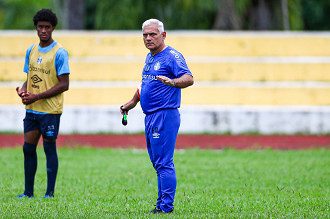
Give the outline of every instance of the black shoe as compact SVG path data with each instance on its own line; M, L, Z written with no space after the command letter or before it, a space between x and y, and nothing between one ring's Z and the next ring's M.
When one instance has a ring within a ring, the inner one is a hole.
M172 210L168 212L165 212L163 211L159 208L155 207L155 209L153 209L153 210L148 213L150 214L154 214L167 213L171 213L174 211Z
M149 214L156 214L163 213L163 211L159 208L155 207L154 209L149 212Z
M54 194L53 196L48 195L44 195L46 196L41 197L46 199L49 198L54 198Z

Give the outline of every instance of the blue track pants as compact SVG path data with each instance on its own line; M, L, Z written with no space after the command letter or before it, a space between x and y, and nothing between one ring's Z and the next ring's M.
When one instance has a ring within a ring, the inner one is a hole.
M148 152L149 156L154 168L157 172L158 184L158 192L157 207L161 208L165 212L173 210L174 205L173 205L175 194L177 182L174 163L173 162L173 158L176 140L180 124L180 115L178 109L165 109L157 111L151 114L146 115L145 120L145 132Z

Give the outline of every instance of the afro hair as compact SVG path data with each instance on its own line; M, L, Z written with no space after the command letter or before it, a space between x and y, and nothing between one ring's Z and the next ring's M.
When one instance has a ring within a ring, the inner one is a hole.
M56 14L51 11L51 9L41 9L34 15L33 20L35 27L39 21L47 21L51 23L54 28L57 24L57 18Z

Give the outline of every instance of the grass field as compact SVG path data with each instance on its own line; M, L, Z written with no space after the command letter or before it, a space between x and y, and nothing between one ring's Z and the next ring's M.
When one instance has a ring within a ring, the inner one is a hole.
M175 160L178 182L174 213L167 215L160 215L156 217L187 218L315 218L329 218L330 190L330 151L325 149L288 151L278 150L211 150L189 149L176 151ZM58 150L60 166L54 199L41 200L46 188L46 178L45 155L40 146L38 152L38 167L35 186L35 199L19 199L14 196L22 193L24 188L23 155L21 148L7 149L0 149L0 218L134 218L155 217L146 213L154 207L157 193L157 185L156 176L145 150L126 149L62 148Z

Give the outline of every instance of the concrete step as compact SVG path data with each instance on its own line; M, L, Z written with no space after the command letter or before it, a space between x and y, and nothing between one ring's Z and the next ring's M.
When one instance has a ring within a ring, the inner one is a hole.
M330 33L315 32L311 33L307 32L242 32L200 31L168 31L166 40L166 44L175 48L185 56L330 56ZM71 56L76 56L80 57L89 56L113 56L136 57L144 57L148 52L143 44L141 31L66 31L56 30L53 35L54 39L64 46ZM0 56L24 56L27 48L32 44L39 41L35 31L0 31Z
M187 63L193 73L195 81L330 81L330 57L259 57L187 57ZM71 72L70 79L76 81L127 81L138 80L141 76L144 60L144 58L106 57L87 57L83 58L77 57L70 57L70 66ZM25 80L27 75L23 73L24 57L0 57L0 81L10 81Z
M182 104L197 105L272 105L276 106L293 105L330 105L330 82L243 82L239 83L235 82L228 82L204 83L200 83L195 83L192 87L182 90ZM120 82L116 83L108 82L97 82L93 83L89 82L70 82L70 90L65 93L65 104L106 105L112 104L116 105L120 105L131 99L136 89L138 81L132 82ZM0 85L0 90L2 97L0 100L0 104L20 104L20 100L15 91L15 86L21 86L22 82L14 82L10 83L2 82Z
M226 106L193 106L183 105L180 109L181 119L181 123L179 133L193 134L194 133L203 134L207 133L214 134L268 134L298 134L329 135L330 131L330 106L238 106L234 105ZM128 125L124 127L121 123L122 116L119 112L119 105L71 105L65 104L63 114L61 118L60 129L60 134L107 133L118 133L122 134L133 133L144 133L144 115L139 105L129 112L128 119ZM0 132L23 132L23 121L25 114L24 105L6 105L0 107Z

